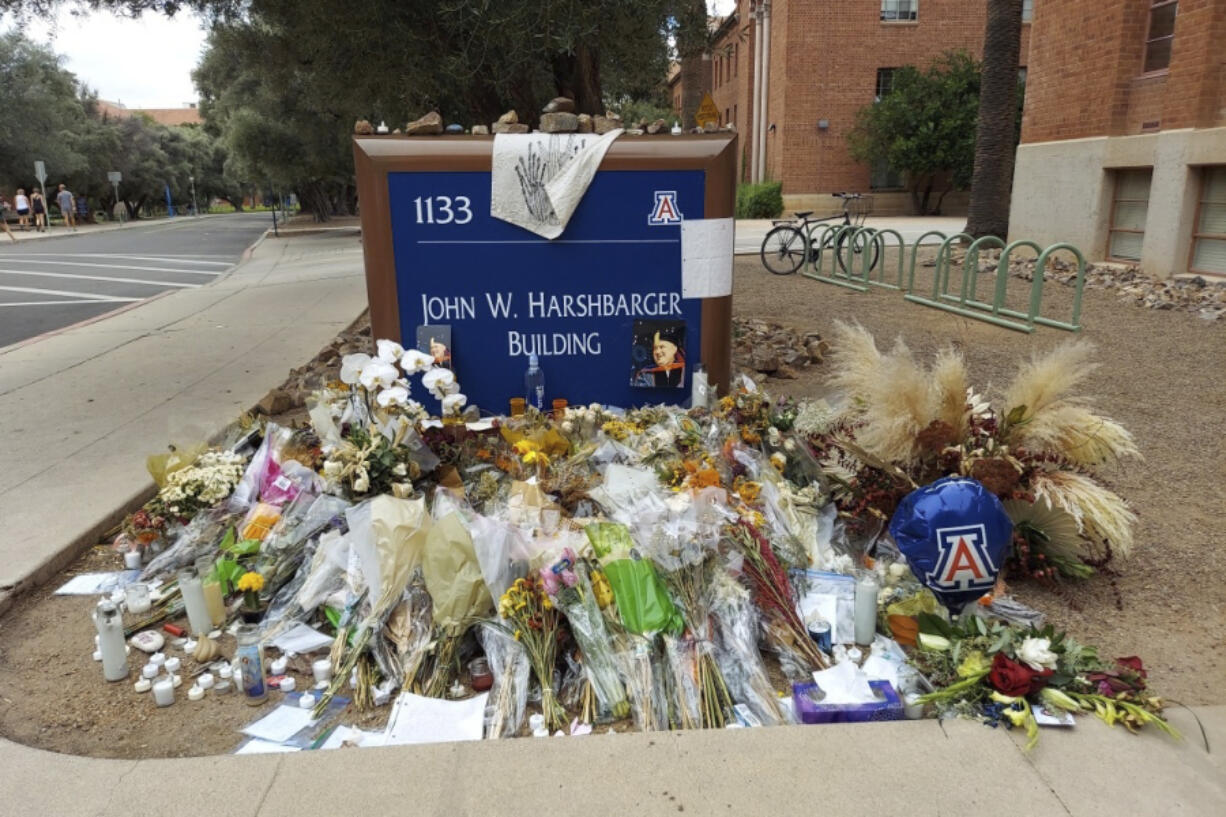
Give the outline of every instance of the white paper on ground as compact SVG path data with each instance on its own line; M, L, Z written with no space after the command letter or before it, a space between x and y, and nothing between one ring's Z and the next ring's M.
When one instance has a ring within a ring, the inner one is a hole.
M413 744L478 740L482 738L487 692L466 700L452 701L429 698L403 692L396 700L385 733L385 745Z
M361 748L384 745L384 733L367 731L352 727L342 725L337 727L319 748L325 750L344 748L343 744L348 743Z
M826 670L813 672L813 678L825 695L820 704L848 704L875 703L879 700L869 684L867 676L852 661L845 661Z
M681 225L682 263L682 297L688 299L721 297L731 295L734 248L734 218L718 218L714 219L685 219Z
M240 731L252 737L275 743L283 743L305 728L312 724L312 710L295 706L281 705L276 708L265 717L246 726Z
M328 647L333 643L333 638L317 631L304 623L299 623L287 631L275 637L271 643L283 652L287 653L291 652L301 654L308 653Z
M124 570L111 572L95 572L79 574L68 581L55 591L54 595L84 595L107 594L137 580L140 574L140 570Z
M288 753L302 751L299 747L286 745L256 738L251 738L233 753L237 755L260 754Z
M1037 724L1041 726L1071 727L1075 726L1075 718L1071 712L1060 710L1050 710L1038 704L1032 704L1031 708Z

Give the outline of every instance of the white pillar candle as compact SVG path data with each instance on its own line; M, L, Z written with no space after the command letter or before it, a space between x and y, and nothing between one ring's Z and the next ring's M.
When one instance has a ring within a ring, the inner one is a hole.
M332 677L332 669L330 659L325 658L314 661L312 665L312 670L314 678L317 683L326 683L330 681Z
M174 701L174 688L170 679L165 679L153 684L152 690L154 699L158 707L163 707L170 706Z
M141 552L137 550L131 550L124 553L124 563L126 569L139 569L142 563Z
M270 673L273 675L281 675L285 674L287 668L288 660L286 657L282 656L273 660L270 664Z
M873 642L876 632L878 588L875 578L866 575L860 578L855 584L854 611L854 635L856 644L868 645Z

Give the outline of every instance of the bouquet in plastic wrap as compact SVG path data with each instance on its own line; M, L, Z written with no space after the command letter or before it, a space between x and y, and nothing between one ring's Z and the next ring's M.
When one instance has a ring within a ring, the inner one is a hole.
M570 548L563 551L561 560L539 571L546 591L566 616L572 634L582 653L582 663L586 677L592 688L600 711L609 713L615 720L629 715L629 705L619 676L611 642L597 598L590 581L587 567Z
M485 723L485 738L513 737L522 727L526 705L531 668L531 664L523 644L499 626L488 622L480 626L477 633L493 676L493 682L488 701Z

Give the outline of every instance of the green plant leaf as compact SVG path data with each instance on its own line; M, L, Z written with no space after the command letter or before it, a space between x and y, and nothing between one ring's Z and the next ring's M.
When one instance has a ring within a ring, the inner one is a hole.
M918 629L922 633L939 636L952 641L957 638L952 627L942 618L934 614L926 612L920 612L917 616Z
M227 594L234 592L238 579L245 571L242 565L238 563L236 559L228 557L224 557L216 561L209 577L215 579L222 585L223 591Z
M1020 405L1011 409L1006 416L1006 423L1009 425L1014 425L1022 423L1025 417L1028 406Z

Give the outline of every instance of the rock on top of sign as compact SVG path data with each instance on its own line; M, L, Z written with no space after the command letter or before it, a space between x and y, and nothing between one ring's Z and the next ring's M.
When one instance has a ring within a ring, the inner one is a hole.
M374 133L373 125L367 120L363 119L360 119L355 122L353 133L359 135L369 135Z
M473 125L470 132L474 135L487 135L491 132L488 126L481 124Z
M594 133L594 127L593 118L588 114L579 114L577 118L578 122L578 132L583 133Z
M576 132L579 128L578 118L574 113L564 112L555 112L553 113L543 113L540 118L540 131L546 133L569 133Z
M652 134L657 134L667 130L667 124L665 120L661 118L656 120L647 126L646 129L647 133Z
M543 113L575 113L575 104L573 100L567 97L559 96L547 103L542 110Z
M494 134L507 133L520 134L527 133L531 130L527 124L517 123L512 123L494 122L491 129Z
M436 111L432 111L417 120L408 123L405 127L404 131L406 135L430 135L441 134L444 130L441 115Z
M497 124L517 124L519 121L517 113L513 108L500 116L497 121Z

